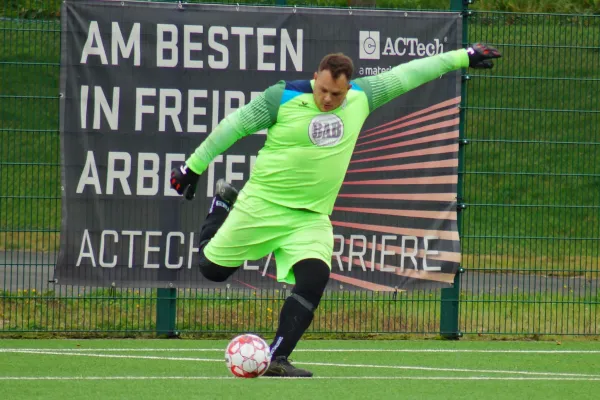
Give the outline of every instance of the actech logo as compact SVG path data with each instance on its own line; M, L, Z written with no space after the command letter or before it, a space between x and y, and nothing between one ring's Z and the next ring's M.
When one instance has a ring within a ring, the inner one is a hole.
M359 36L359 59L380 59L380 33L377 31L360 31Z
M381 36L379 31L359 31L359 59L369 59L378 60L383 56L401 56L422 57L435 55L444 52L444 45L447 41L447 37L442 40L435 38L429 42L420 41L418 38L398 37L395 38L387 37L382 46L380 38Z

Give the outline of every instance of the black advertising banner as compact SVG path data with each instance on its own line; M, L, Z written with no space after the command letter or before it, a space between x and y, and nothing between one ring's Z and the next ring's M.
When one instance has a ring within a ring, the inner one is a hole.
M355 78L377 74L401 63L460 48L462 23L459 13L436 13L239 6L133 2L65 1L62 10L61 106L62 204L61 248L55 274L60 284L130 287L213 287L227 284L239 287L268 288L282 285L274 280L276 265L271 256L249 261L227 283L215 284L204 279L198 269L198 232L208 210L217 178L224 178L240 189L247 180L267 132L258 132L239 141L215 160L201 177L195 200L187 201L170 189L168 181L172 166L184 161L227 114L242 106L278 80L311 79L323 55L341 51L355 60ZM335 236L330 286L381 291L450 285L460 264L460 242L457 228L456 197L458 169L458 136L460 92L460 70L445 75L398 98L373 113L363 127L331 219Z

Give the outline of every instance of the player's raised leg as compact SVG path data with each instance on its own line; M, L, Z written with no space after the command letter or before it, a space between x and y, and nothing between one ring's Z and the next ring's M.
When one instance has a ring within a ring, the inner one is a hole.
M215 188L215 192L209 212L201 228L199 241L200 261L199 266L204 277L212 281L220 282L224 281L236 271L239 267L232 267L222 266L214 263L207 258L204 253L204 249L209 242L215 235L227 218L233 207L238 195L238 191L231 185L223 179L219 179L216 184Z
M272 361L264 376L295 377L310 377L314 374L308 370L297 368L290 363L288 359L290 355L303 335L310 325L314 316L314 312L318 306L328 281L330 273L330 268L325 262L319 259L307 259L296 263L293 267L296 283L291 295L286 300L281 310L279 324L274 341L271 346Z
M215 186L215 195L213 198L209 211L205 220L202 225L200 235L200 247L204 247L209 240L213 237L221 226L222 226L230 212L237 198L238 192L235 188L223 179L219 179Z

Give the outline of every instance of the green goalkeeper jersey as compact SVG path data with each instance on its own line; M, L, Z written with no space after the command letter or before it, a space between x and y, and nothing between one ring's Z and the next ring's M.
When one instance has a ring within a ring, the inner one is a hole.
M463 49L409 62L377 75L353 80L345 100L338 108L330 112L321 112L314 101L313 94L314 81L282 81L270 87L245 106L226 117L186 161L189 168L198 174L204 172L212 160L241 138L263 129L267 129L267 137L264 147L260 150L250 177L243 190L246 194L256 196L283 206L296 209L304 209L330 215L344 178L359 134L365 120L371 112L402 94L451 71L469 66L467 51Z

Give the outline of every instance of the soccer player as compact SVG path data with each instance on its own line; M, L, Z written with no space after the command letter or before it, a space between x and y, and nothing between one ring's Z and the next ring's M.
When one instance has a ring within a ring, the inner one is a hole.
M213 159L243 137L263 129L268 129L265 145L259 152L249 180L240 192L223 180L217 181L215 197L200 232L200 270L207 279L219 282L225 281L247 260L259 259L273 252L276 260L277 280L294 285L292 293L285 301L280 313L279 325L271 349L273 357L265 376L310 377L312 372L292 366L288 358L313 319L329 278L333 248L333 230L329 219L363 123L371 112L399 96L446 73L462 68L493 68L492 59L502 57L495 48L482 44L476 44L470 47L404 63L378 75L352 80L353 61L342 53L330 54L323 58L312 80L280 81L267 89L248 104L226 117L181 166L172 170L171 186L189 199L193 198L199 177L207 168Z

